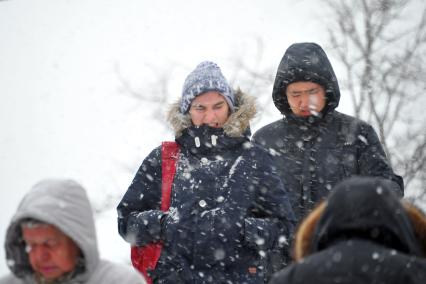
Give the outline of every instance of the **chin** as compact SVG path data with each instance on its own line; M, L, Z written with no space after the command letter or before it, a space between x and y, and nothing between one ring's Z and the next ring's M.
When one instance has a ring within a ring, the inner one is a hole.
M312 113L308 112L302 112L304 113L300 113L296 116L303 117L307 117L312 115Z

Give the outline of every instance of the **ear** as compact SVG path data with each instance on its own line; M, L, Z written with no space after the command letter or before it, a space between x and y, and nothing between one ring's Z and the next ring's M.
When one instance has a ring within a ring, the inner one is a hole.
M311 250L312 241L316 227L321 216L326 206L326 202L322 201L300 224L297 230L295 238L295 242L293 248L293 256L295 261L299 261L303 258L312 253Z
M406 211L411 221L416 237L418 240L422 250L423 256L426 256L426 215L419 209L413 205L407 202L403 201L402 204Z

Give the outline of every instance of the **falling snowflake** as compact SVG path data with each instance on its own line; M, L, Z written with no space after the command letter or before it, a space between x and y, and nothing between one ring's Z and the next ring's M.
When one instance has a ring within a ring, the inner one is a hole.
M146 177L149 181L153 181L155 179L151 176L153 175L147 174L146 173Z
M364 144L368 145L368 142L366 138L362 135L358 135L358 137Z
M278 241L280 245L284 244L288 244L287 237L283 235L281 235L278 240Z
M206 201L204 200L200 200L199 202L199 206L203 208L207 205Z
M218 201L216 202L222 203L225 199L225 197L221 196L219 196L216 200Z
M255 241L257 245L261 246L265 244L265 239L263 238L259 238L261 237L257 238L256 239Z
M15 261L12 259L7 259L7 264L9 267L13 267L15 265Z
M224 250L222 249L216 249L214 252L214 256L216 260L221 260L225 258L226 254Z

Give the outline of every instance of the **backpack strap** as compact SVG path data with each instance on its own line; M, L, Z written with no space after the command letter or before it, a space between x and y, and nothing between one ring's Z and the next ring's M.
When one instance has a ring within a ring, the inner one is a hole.
M171 190L172 186L174 177L176 170L176 163L178 158L179 152L179 146L176 142L172 141L163 141L162 144L161 154L162 162L162 185L161 208L162 211L166 211L170 208Z

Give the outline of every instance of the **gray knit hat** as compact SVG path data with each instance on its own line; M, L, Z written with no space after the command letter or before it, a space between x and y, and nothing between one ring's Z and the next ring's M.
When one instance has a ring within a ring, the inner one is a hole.
M229 106L232 112L234 109L234 94L232 89L223 75L220 69L216 63L208 61L204 61L199 64L187 77L184 83L182 93L182 98L181 103L180 110L183 114L187 113L190 107L191 102L196 96L200 95L209 91L216 91L223 95Z

